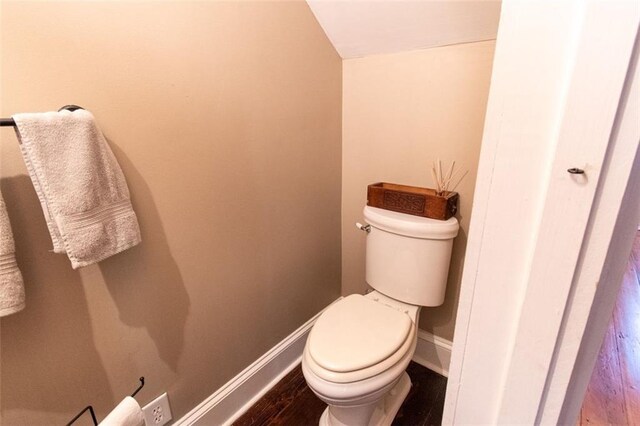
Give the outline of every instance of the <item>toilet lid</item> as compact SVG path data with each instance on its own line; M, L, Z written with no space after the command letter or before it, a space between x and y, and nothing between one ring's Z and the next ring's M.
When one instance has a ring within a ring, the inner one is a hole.
M332 305L319 317L312 329L308 341L309 353L316 363L327 370L338 372L350 372L366 368L379 363L397 352L408 337L411 329L412 322L409 315L359 295L351 295Z

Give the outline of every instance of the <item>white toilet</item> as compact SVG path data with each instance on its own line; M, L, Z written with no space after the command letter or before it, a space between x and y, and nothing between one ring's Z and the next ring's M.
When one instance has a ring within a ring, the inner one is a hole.
M320 420L320 425L347 426L390 425L410 388L411 382L405 370L415 352L420 306L438 306L443 304L453 240L458 233L459 225L455 218L444 221L413 216L367 206L364 210L364 216L369 225L361 228L367 231L366 254L366 281L375 290L365 295L350 295L332 305L318 318L307 339L302 361L302 368L307 383L317 396L328 404Z

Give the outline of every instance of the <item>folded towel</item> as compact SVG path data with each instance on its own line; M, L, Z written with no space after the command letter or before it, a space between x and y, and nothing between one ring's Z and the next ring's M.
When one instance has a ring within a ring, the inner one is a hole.
M8 315L22 310L25 306L25 295L22 275L17 265L14 253L15 249L14 241L4 201L0 193L0 316Z
M129 191L123 174L106 140L96 125L92 114L86 110L66 111L55 112L18 114L13 115L23 157L42 206L53 243L54 252L67 254L74 269L95 263L138 244L141 240L138 222L131 205Z
M144 426L145 424L144 416L141 408L135 399L127 395L116 407L100 424L100 426Z

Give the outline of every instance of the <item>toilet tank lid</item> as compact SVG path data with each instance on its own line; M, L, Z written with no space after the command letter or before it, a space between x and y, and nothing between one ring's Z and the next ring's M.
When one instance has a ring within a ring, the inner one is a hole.
M397 234L416 238L431 239L452 239L457 235L459 228L459 223L455 217L445 220L440 220L416 216L368 206L364 207L364 217L367 223L382 230Z

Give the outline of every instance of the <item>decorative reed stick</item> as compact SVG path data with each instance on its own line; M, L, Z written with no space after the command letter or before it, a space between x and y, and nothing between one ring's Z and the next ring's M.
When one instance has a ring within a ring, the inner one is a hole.
M461 174L461 171L455 169L455 161L452 162L446 174L442 171L442 163L439 158L437 161L432 163L431 173L435 183L436 189L436 195L442 196L448 192L453 192L467 174L468 170Z

